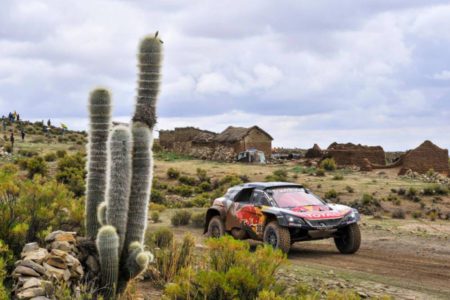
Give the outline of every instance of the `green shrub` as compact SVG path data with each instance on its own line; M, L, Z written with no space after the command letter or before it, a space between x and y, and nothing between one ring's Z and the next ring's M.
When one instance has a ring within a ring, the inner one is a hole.
M325 170L322 168L318 168L320 169L316 169L315 175L319 177L321 177L325 176Z
M155 211L151 213L151 219L154 223L158 223L160 220L159 213L156 211Z
M12 175L16 174L19 170L19 169L16 165L9 163L7 163L1 166L1 171L6 174Z
M170 167L167 171L167 177L170 179L178 179L180 175L180 171L177 170L177 169Z
M211 203L211 199L214 197L211 197L211 195L207 193L203 193L201 194L196 196L188 201L191 204L188 206L193 207L208 207Z
M160 228L159 228L155 231L147 231L145 237L145 244L151 248L154 249L154 248L158 248L162 249L169 248L172 244L174 239L174 235L172 231L167 227L162 227Z
M206 170L199 168L196 169L196 174L199 181L202 182L210 182L210 179L208 175Z
M38 153L35 151L22 149L18 151L18 154L25 157L31 157L38 156Z
M272 181L279 182L283 182L288 180L288 172L284 169L280 169L273 171L274 172L270 175L266 176L266 181Z
M28 159L26 158L17 158L15 161L15 162L19 167L20 169L25 170L27 169L28 161Z
M398 208L393 211L391 216L393 217L391 218L400 219L405 219L405 213L403 209L402 208Z
M57 181L64 184L78 197L84 195L85 187L85 179L86 175L85 164L85 160L84 155L80 152L72 155L66 155L58 160L58 163L56 177Z
M218 183L221 186L226 187L224 188L228 187L241 184L244 182L242 180L238 175L234 174L229 174L220 179Z
M187 225L188 225L191 218L191 214L189 211L183 210L178 210L172 215L171 220L171 224L176 227L178 226Z
M149 210L152 211L156 211L160 213L163 212L166 208L166 206L162 204L152 203L150 203L149 206Z
M193 195L194 191L194 189L192 186L184 185L179 185L177 186L171 187L169 188L169 192L185 197L189 197Z
M341 174L338 174L334 175L332 179L335 180L343 180L344 178L345 177Z
M352 187L347 185L345 188L348 193L354 193L354 188L352 188Z
M181 270L172 283L167 285L165 289L165 294L171 299L256 299L262 291L273 291L273 293L278 293L275 274L278 270L286 261L286 257L280 250L276 250L267 245L261 246L251 253L249 250L249 243L236 240L228 236L217 239L211 239L207 241L208 255L206 262L196 268L188 267Z
M200 183L198 187L203 191L205 192L210 191L212 190L212 186L210 182L204 181Z
M188 185L191 186L195 186L197 183L197 179L193 177L185 176L180 176L178 179L178 181L182 184Z
M46 163L42 157L38 156L39 157L35 157L28 159L26 168L28 172L28 176L29 178L33 178L35 174L39 174L43 176L46 176L48 172L48 167Z
M6 174L0 171L0 188L3 192L0 197L0 235L15 253L19 253L24 243L30 241L35 241L41 237L50 228L62 228L65 230L82 232L82 228L84 216L84 205L83 201L77 201L72 193L67 189L65 185L59 184L53 180L49 181L39 175L34 176L32 180L21 180L17 174Z
M165 198L163 193L159 190L158 190L153 187L152 186L151 198L151 202L159 204L163 204L165 202Z
M327 191L324 196L325 199L333 199L337 198L338 194L336 190L332 189L328 191Z
M194 226L195 227L203 228L205 224L206 212L197 212L199 213L194 213L192 216L192 223Z
M67 155L67 151L65 150L58 150L56 151L56 155L58 158L62 158Z
M362 195L361 199L358 199L350 203L350 206L357 209L363 214L372 215L380 209L381 205L379 200L377 199L372 195L366 193Z
M48 153L44 156L44 160L48 162L52 162L56 160L57 159L57 155L54 153Z
M333 171L337 168L335 160L332 158L327 158L320 162L320 167L327 171Z
M153 282L161 287L163 287L166 283L174 281L175 278L179 276L183 269L190 268L193 260L193 253L195 246L195 241L191 234L187 234L183 239L182 243L180 243L173 241L166 247L161 247L152 251L154 253L155 259L153 265L155 266L156 272L151 272L150 276Z

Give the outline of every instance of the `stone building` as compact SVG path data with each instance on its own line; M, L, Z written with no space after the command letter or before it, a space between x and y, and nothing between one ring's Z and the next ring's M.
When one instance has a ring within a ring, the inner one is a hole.
M173 130L159 130L159 142L161 146L165 149L178 153L185 154L189 154L191 150L194 141L199 140L205 140L214 138L217 134L213 132L192 127L178 127Z
M443 149L437 146L430 141L427 140L420 145L416 148L408 151L399 159L401 167L399 174L401 175L405 174L407 170L411 170L418 173L425 173L431 169L432 169L436 172L444 174L449 175L449 158L447 149Z
M184 154L203 159L225 161L231 161L235 160L238 153L253 148L263 151L267 159L270 158L272 150L272 142L273 138L266 132L257 126L247 128L230 126L219 134L213 132L192 127L176 128L173 130L161 130L159 133L159 143L164 149L179 153Z
M264 130L257 126L253 126L248 128L240 127L234 127L230 126L221 133L217 135L213 140L217 143L229 147L233 149L236 155L240 152L253 148L264 152L266 158L270 158L272 153L272 142L273 138Z
M339 144L335 142L330 145L327 150L327 157L332 157L335 161L338 166L357 166L365 169L367 165L367 162L377 165L381 166L386 165L384 149L380 146L374 146L356 145L351 143L343 144Z

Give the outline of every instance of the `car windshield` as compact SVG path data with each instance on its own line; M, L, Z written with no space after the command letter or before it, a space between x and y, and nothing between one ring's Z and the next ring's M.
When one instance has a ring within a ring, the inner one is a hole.
M274 189L271 189L271 194L273 198L279 207L284 208L292 208L302 206L311 206L324 205L321 199L311 193L309 193L303 188L278 188Z

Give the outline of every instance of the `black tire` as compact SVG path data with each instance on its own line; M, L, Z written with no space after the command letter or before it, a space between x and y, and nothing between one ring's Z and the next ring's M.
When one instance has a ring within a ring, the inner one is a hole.
M339 237L334 237L335 244L338 250L343 254L352 254L358 251L360 247L361 241L361 235L359 227L357 223L353 223L343 228L338 231Z
M214 216L210 221L208 225L208 236L214 238L219 238L225 234L225 227L223 222L220 217L221 216Z
M278 249L282 250L286 255L289 251L291 246L291 239L290 234L288 229L280 226L276 221L272 221L265 226L263 238L264 243L266 243Z

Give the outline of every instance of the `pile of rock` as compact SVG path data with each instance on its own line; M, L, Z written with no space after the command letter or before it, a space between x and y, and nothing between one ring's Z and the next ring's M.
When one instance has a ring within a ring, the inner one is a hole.
M402 177L404 178L411 179L428 183L446 184L450 184L450 178L446 177L439 173L435 172L431 170L424 174L421 174L417 172L415 172L410 169L408 169Z
M79 292L80 284L85 274L81 263L78 257L80 250L77 246L76 232L55 231L51 233L45 238L47 248L41 248L36 242L27 244L24 247L21 254L21 260L17 261L13 272L13 276L15 284L13 289L14 295L17 299L30 299L37 300L54 299L54 292L59 286L63 286L72 290L73 294Z

